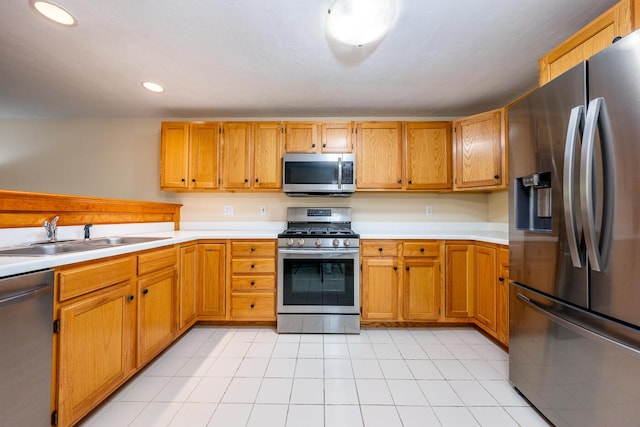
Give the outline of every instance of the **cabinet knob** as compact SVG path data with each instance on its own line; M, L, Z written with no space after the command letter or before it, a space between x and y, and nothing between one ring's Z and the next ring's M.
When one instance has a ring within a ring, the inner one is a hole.
M254 308L254 304L252 304L251 303L250 308Z
M504 282L505 280L505 278L503 277L499 277L499 279L497 279L501 282Z
M315 142L313 145L312 143L312 148L315 148L316 146Z
M408 271L410 270L410 267L405 267L405 270Z
M142 294L146 294L145 295L149 293L149 290L147 289L143 289L142 292Z
M397 183L401 184L399 183L402 183L402 181L403 180L399 179L398 178Z
M322 146L324 148L326 148L326 143L323 143Z
M255 281L251 281L250 284L252 286L256 285L255 284Z
M259 182L259 178L256 178L255 181L257 184Z
M255 247L251 247L250 249L252 253L253 252L255 251Z
M382 252L383 250L382 246L381 248L380 246L378 249L379 252Z
M397 271L398 267L396 266L394 266L394 271Z
M497 174L495 176L494 174L494 179L499 179L500 176Z
M134 295L129 295L127 298L128 301L133 301L134 299Z
M196 181L196 179L192 179L192 182L195 183Z
M185 182L187 181L183 178L182 177L181 182Z
M420 250L420 252L424 253L425 249L421 247Z
M252 270L255 266L253 263L251 266Z
M244 179L244 182L247 183L248 181L248 179Z

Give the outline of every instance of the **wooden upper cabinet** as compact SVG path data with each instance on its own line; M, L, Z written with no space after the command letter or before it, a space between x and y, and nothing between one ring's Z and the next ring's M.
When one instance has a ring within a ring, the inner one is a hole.
M452 185L451 169L452 157L451 122L410 122L404 124L406 179L406 190L427 190L450 189Z
M223 180L222 184L224 188L237 189L250 188L251 184L250 180L251 174L250 162L251 156L251 123L237 122L235 123L224 123L222 133L223 159Z
M455 135L454 154L454 190L479 189L488 189L505 188L507 181L504 176L506 172L503 116L503 111L499 109L465 118L454 122Z
M402 164L402 149L401 126L400 122L359 122L356 126L357 141L356 168L356 189L374 189L378 190L391 189L401 189L403 173Z
M163 122L161 126L161 147L160 184L162 189L186 189L188 186L189 154L189 134L190 124L187 122Z
M282 124L278 122L263 122L254 124L253 150L254 166L253 187L261 189L278 189L282 187Z
M622 0L591 22L568 39L539 59L539 82L541 86L610 45L616 37L623 37L634 30L634 13L638 13L634 0Z
M217 189L219 186L219 123L192 123L190 131L190 150L189 187L196 189Z
M321 144L320 148L323 153L349 153L353 152L353 142L352 138L353 132L353 127L351 122L338 122L334 123L321 123Z
M286 122L285 141L285 151L288 153L314 153L318 152L319 142L319 138L318 131L319 127L318 123L312 122Z

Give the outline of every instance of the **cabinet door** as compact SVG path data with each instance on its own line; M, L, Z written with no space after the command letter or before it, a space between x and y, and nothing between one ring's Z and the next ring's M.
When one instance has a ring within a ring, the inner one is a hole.
M357 139L356 174L357 178L356 185L358 189L402 189L402 155L401 128L399 122L363 122L357 124Z
M362 258L362 316L363 320L399 320L398 314L399 272L397 258Z
M138 352L138 366L142 366L156 355L173 341L175 331L174 314L174 295L176 283L176 272L173 267L143 276L138 279Z
M58 425L64 426L71 425L90 410L129 377L135 367L135 323L136 303L131 282L127 280L113 289L64 306L60 308L60 325L58 361Z
M613 43L615 37L623 37L630 33L634 30L632 12L634 7L631 0L621 0L608 10L544 56L539 61L539 84L542 86L579 63L589 58Z
M345 123L321 123L321 151L324 153L349 153L353 152L352 133L352 125L349 121Z
M420 122L418 123L406 123L404 133L406 140L406 177L408 190L450 189L452 185L451 166L452 143L451 138L451 122Z
M502 164L503 157L502 132L502 113L499 109L460 120L455 123L456 142L455 147L455 170L454 189L485 188L500 187L503 181Z
M474 251L475 265L476 306L475 313L476 319L491 331L496 333L497 319L497 252L495 247L480 246L476 246Z
M497 323L497 331L499 340L507 346L509 342L509 249L502 247L498 249L498 277L497 314L498 318Z
M445 279L446 283L445 294L445 315L448 317L472 317L474 304L473 279L473 246L466 244L447 244L445 251L446 264Z
M404 295L404 320L438 320L440 317L440 309L442 282L440 263L439 258L431 258L419 259L405 258L404 263L405 267L403 287Z
M188 185L187 181L189 164L189 122L163 122L161 126L161 162L160 183L161 189L185 189Z
M277 122L270 122L268 123L254 123L254 130L253 148L254 158L254 188L273 189L277 189L282 187L282 125Z
M216 123L191 123L190 148L190 162L189 187L195 189L215 189L219 187L219 125Z
M197 262L198 256L197 245L188 245L180 248L180 261L178 315L178 330L181 331L194 323L196 318L196 286L198 277Z
M251 125L248 123L225 123L223 127L222 141L223 147L223 187L228 188L250 188L251 185L250 180L251 173L250 166Z
M290 122L286 124L285 143L285 151L288 153L314 153L318 151L318 123L302 122Z
M198 294L198 304L197 315L212 316L220 318L225 318L225 244L201 244L198 248L199 267Z

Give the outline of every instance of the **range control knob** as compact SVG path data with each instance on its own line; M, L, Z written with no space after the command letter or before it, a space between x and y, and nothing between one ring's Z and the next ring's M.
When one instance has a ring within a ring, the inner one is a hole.
M315 242L315 245L319 247L322 245L322 241L321 239L317 239Z
M286 246L293 246L294 242L294 240L290 238L291 239L288 239L286 244L288 245Z
M334 239L332 243L335 247L339 246L340 243L338 239Z
M344 242L344 246L349 247L351 243L352 242L348 239L345 239Z
M304 239L300 238L302 239L298 239L297 241L297 245L299 246L303 246L305 242L304 243Z

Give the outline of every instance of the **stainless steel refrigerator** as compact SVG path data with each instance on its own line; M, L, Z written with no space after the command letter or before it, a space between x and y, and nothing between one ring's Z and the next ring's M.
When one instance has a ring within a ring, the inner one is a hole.
M510 228L510 382L556 426L640 426L640 32L635 32L528 95L509 110Z

